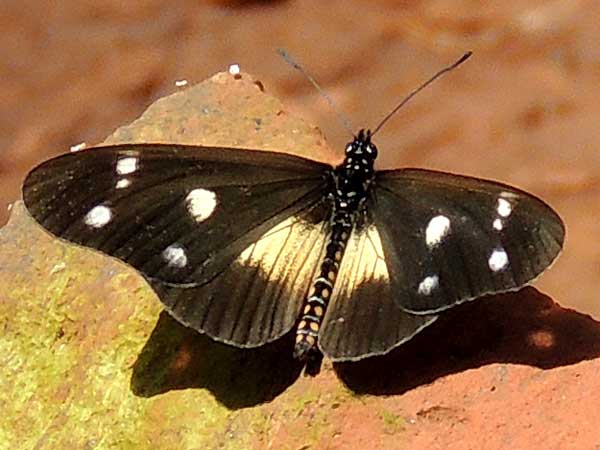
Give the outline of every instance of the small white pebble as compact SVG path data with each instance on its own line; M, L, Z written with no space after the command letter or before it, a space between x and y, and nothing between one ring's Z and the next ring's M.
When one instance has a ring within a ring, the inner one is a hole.
M70 151L73 152L77 152L84 149L85 148L87 144L84 142L77 144L70 147Z

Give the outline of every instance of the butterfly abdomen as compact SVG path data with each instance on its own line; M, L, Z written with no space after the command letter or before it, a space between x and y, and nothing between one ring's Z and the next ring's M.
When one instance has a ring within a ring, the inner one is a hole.
M352 214L344 210L334 213L332 231L320 269L313 283L304 305L303 314L298 325L296 333L295 357L302 360L315 348L321 324L334 288L335 282L348 240L354 224Z
M334 289L335 283L346 246L356 222L374 172L373 164L377 154L377 149L370 141L370 133L361 130L356 138L346 147L346 159L334 170L334 192L330 193L330 199L333 203L333 213L331 219L331 232L324 256L319 270L304 304L303 311L296 333L295 357L302 360L306 359L311 352L315 351L321 325Z

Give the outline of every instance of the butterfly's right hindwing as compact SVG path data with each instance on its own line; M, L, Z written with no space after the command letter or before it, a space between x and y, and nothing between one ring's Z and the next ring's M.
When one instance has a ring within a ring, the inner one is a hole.
M417 315L408 313L401 308L396 301L396 292L391 284L380 237L375 224L367 223L352 232L346 248L346 256L342 260L333 296L329 304L319 336L319 346L328 357L335 361L346 361L357 360L371 356L384 354L415 336L420 331L436 320L437 316L431 315Z

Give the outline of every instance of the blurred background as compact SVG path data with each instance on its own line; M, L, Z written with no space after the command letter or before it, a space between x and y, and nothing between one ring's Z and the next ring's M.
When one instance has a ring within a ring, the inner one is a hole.
M499 180L521 187L545 199L565 218L568 234L564 255L535 285L562 305L600 317L600 150L600 3L596 0L546 0L483 2L463 0L331 1L262 1L140 0L133 2L110 0L64 0L60 1L4 0L0 3L0 184L0 222L8 219L8 205L20 197L20 182L32 166L81 142L98 143L120 126L138 117L154 100L178 90L175 80L199 82L234 63L263 82L267 91L282 99L287 107L321 128L331 146L341 150L350 137L324 102L300 74L284 63L274 50L282 46L304 64L356 127L372 127L410 90L469 49L475 54L467 63L419 95L379 133L380 167L421 166Z

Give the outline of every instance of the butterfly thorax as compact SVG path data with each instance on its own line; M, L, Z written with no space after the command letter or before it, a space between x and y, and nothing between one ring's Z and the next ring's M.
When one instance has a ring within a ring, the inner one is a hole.
M374 172L374 162L377 156L377 149L371 142L371 136L370 131L361 130L354 140L347 145L346 150L346 156L344 160L340 165L336 167L334 175L336 190L334 195L336 211L342 210L355 211L364 199L369 185L372 179Z
M331 230L324 256L303 306L303 314L297 328L296 334L295 357L304 360L317 351L316 347L319 331L334 288L335 282L348 240L354 227L374 174L374 162L377 156L377 148L372 144L370 131L361 130L355 138L346 146L346 156L343 162L335 168L333 175L333 190L329 197L333 204L333 211L330 224Z

